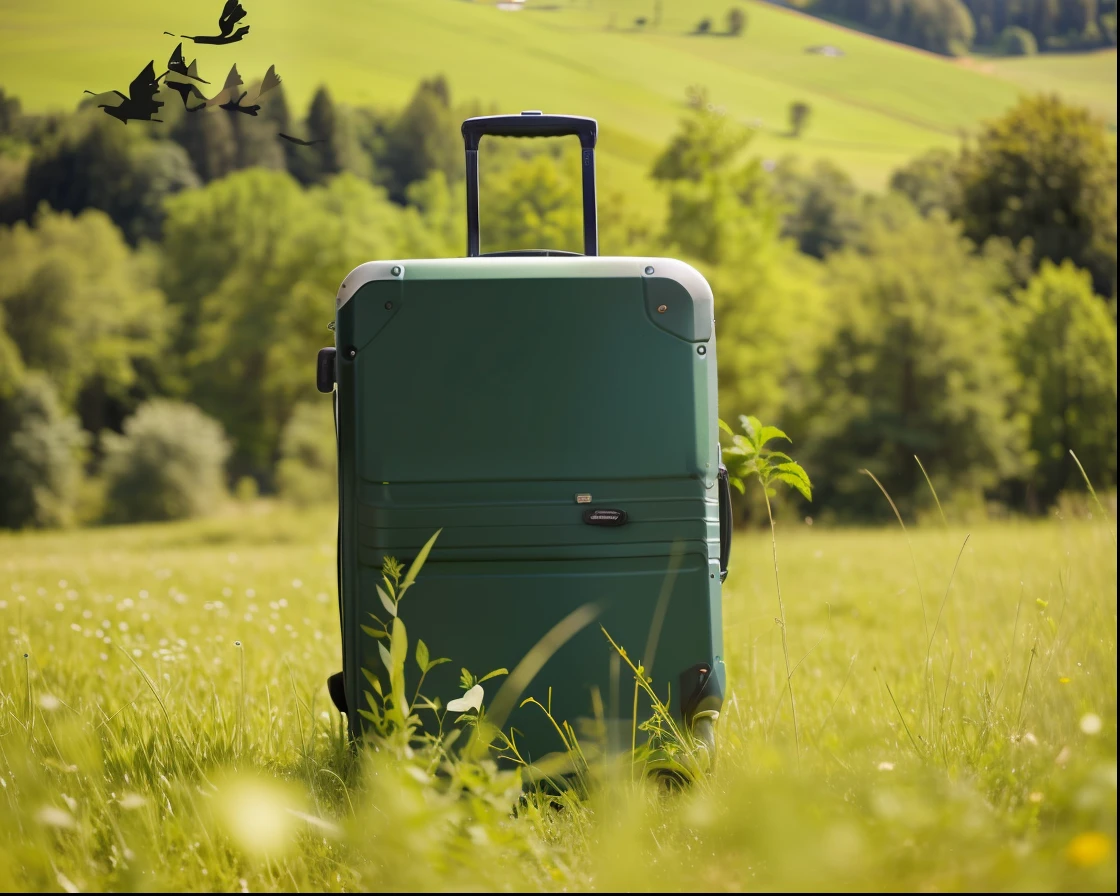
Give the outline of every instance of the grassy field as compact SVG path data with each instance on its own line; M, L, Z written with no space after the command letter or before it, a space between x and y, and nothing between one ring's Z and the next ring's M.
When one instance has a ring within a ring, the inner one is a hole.
M1057 54L1018 58L991 60L987 64L994 75L1013 81L1028 91L1057 92L1070 99L1089 107L1111 126L1111 131L1115 135L1117 119L1116 89L1117 81L1117 52L1113 49L1080 54Z
M264 509L206 522L0 538L0 889L391 890L401 888L518 889L1098 889L1116 888L1116 551L1108 523L1059 520L916 530L909 545L900 530L835 531L790 522L778 531L800 744L795 746L785 687L769 539L763 532L738 532L725 602L725 633L730 695L720 722L717 773L685 795L665 798L618 781L562 812L525 807L512 817L509 781L486 775L461 783L468 795L454 799L413 766L377 755L355 758L346 751L322 681L339 666L333 515Z
M663 0L661 20L655 24L653 0L529 0L521 11L504 11L492 3L457 0L276 0L267 4L248 4L251 32L243 42L223 47L195 46L203 75L219 82L233 61L248 82L275 62L296 108L303 108L317 84L325 83L344 101L390 107L403 103L421 77L446 73L457 98L475 100L504 111L532 108L594 115L603 123L603 175L616 183L636 184L675 126L689 85L705 85L713 102L758 128L757 152L775 157L788 153L835 159L867 186L882 186L892 169L927 147L956 145L962 133L1013 104L1021 87L1066 89L1100 108L1115 107L1115 72L1085 77L1063 70L1052 85L1049 66L1040 61L998 64L1007 79L758 2L739 0ZM84 89L124 88L149 59L165 60L177 41L162 31L197 34L214 29L219 0L187 0L170 8L138 0L115 0L111 10L75 0L0 0L0 84L32 109L73 108ZM693 35L697 21L708 16L721 31L730 5L741 5L748 13L748 29L739 37ZM800 140L787 136L789 104L798 99L812 104L812 121ZM846 54L840 59L806 52L810 46L837 44Z

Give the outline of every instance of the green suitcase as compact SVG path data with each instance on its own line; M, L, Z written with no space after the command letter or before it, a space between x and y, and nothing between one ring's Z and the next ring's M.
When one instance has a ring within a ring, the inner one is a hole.
M615 745L631 745L635 683L603 631L645 667L656 692L697 736L711 745L723 691L721 591L730 545L729 494L718 448L716 360L712 292L702 275L683 262L666 258L597 257L593 119L527 113L470 119L462 125L467 155L468 257L460 259L372 261L349 272L336 295L335 348L320 353L319 388L335 392L340 481L339 581L344 671L331 679L331 695L359 737L368 682L362 670L386 677L376 640L363 631L371 613L386 618L376 590L384 557L410 562L436 530L443 529L401 611L411 640L424 639L432 656L452 659L427 674L423 691L445 703L460 695L460 667L478 675L501 666L511 670L552 630L542 663L534 663L508 719L522 756L535 761L563 745L541 708L520 701L534 696L577 731L592 729ZM585 255L547 250L479 256L477 147L483 136L579 136L582 148ZM566 619L570 629L558 646L555 628ZM486 682L488 704L502 679ZM640 723L650 704L642 699L636 708Z

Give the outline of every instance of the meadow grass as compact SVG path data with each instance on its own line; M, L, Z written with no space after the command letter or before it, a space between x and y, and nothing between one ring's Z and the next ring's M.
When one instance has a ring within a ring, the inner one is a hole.
M642 186L651 161L677 126L689 85L706 86L712 101L757 130L756 152L772 158L787 154L833 159L868 187L883 186L891 170L927 148L956 146L961 136L1012 105L1022 89L1062 89L1072 81L1065 74L1051 83L1045 64L1006 63L1011 80L763 3L738 0L663 0L661 22L654 24L652 0L528 0L523 11L506 12L491 3L456 0L282 0L248 6L251 33L241 42L225 47L186 46L189 57L197 55L203 76L220 83L233 61L248 84L275 62L291 102L301 113L316 87L326 83L341 101L394 109L405 102L420 78L445 73L458 100L472 100L499 111L532 109L593 115L602 123L603 178L626 188ZM0 84L32 110L75 107L84 90L123 89L150 58L162 65L178 40L161 32L204 34L214 27L220 2L188 0L169 8L138 0L115 0L111 11L78 0L0 1ZM719 32L732 5L747 11L748 27L740 37L692 35L699 19L709 17ZM1074 84L1078 98L1087 90L1115 106L1115 76L1094 70L1088 85ZM788 136L788 108L796 100L812 104L812 119L801 139ZM846 54L837 59L805 51L820 44L837 44Z
M1026 91L1059 93L1069 100L1089 107L1109 125L1112 135L1116 134L1117 112L1116 92L1117 78L1117 52L1115 48L1086 53L1048 54L1029 57L994 59L988 63L994 75L1016 82Z
M2 889L60 890L684 889L1116 889L1116 567L1114 535L1106 522L1062 520L916 528L837 530L779 521L777 533L801 742L800 770L795 755L768 532L737 531L723 609L729 694L720 722L716 773L684 794L664 798L624 780L609 780L586 801L555 810L531 801L514 812L516 781L478 770L455 794L407 761L347 750L323 680L340 665L334 573L334 518L328 511L302 513L265 506L206 522L0 536L0 881ZM423 572L409 601L422 601Z

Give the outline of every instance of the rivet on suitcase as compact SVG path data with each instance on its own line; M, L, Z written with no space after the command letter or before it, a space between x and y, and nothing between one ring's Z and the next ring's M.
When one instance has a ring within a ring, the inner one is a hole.
M646 667L658 694L672 693L673 711L710 747L723 691L721 592L730 546L729 493L718 449L716 358L712 291L701 274L678 259L598 257L594 163L597 123L590 118L527 113L468 119L463 125L467 164L468 258L368 262L351 271L338 289L334 348L319 353L318 388L335 392L340 481L339 582L344 671L330 680L330 692L355 737L361 734L362 668L383 674L376 641L361 631L371 612L383 615L375 587L386 555L408 563L437 528L443 530L403 611L411 640L424 639L433 655L453 660L430 671L423 690L446 701L459 695L458 670L512 669L550 628L582 606L594 604L598 615L552 654L522 694L551 700L553 716L576 727L593 718L593 691L599 694L611 742L630 745L634 684L621 670L601 627ZM577 135L582 154L585 255L539 250L479 255L478 149L485 135L531 137ZM562 747L555 731L539 709L530 705L510 715L522 756L535 760Z

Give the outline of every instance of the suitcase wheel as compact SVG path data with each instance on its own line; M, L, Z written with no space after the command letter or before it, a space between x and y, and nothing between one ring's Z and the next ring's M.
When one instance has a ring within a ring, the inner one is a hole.
M340 713L348 714L348 710L342 672L338 672L328 677L327 681L328 691L332 701Z
M336 378L335 364L336 360L336 348L328 347L320 350L317 357L316 382L318 390L323 393L329 393L333 391Z

